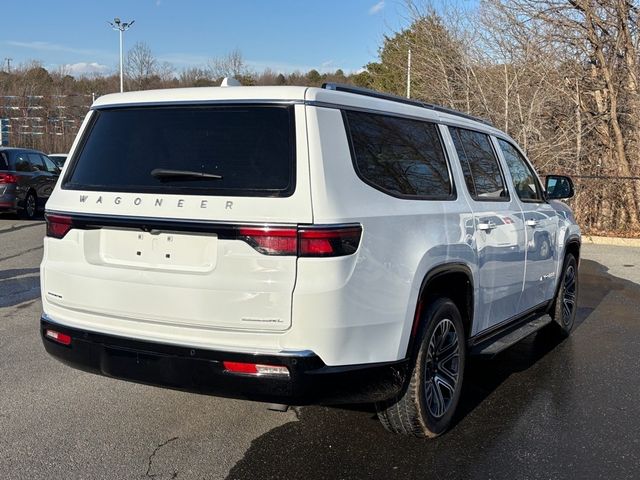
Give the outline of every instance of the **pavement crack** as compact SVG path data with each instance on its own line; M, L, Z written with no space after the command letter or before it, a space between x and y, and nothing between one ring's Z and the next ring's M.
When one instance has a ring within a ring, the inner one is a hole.
M36 223L32 223L21 225L13 225L9 227L4 229L0 229L0 234L13 232L21 230L27 228L31 228L37 226L43 225L45 223L43 222L34 222Z
M148 459L148 466L147 470L145 474L147 478L154 478L159 474L151 474L152 463L155 456L160 449L170 443L180 438L176 436L171 438L160 444L156 447ZM176 479L178 471L174 471L171 478Z
M25 254L33 252L38 250L43 249L43 246L39 246L37 247L31 248L16 254L0 258L0 262L3 261L18 257Z

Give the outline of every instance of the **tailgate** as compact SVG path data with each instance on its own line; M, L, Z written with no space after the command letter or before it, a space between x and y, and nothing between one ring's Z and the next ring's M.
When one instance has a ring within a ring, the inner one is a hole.
M48 215L73 219L73 225L59 238L47 238L42 278L45 301L58 307L127 320L199 328L274 331L286 330L291 324L291 301L296 278L296 253L275 253L252 243L242 232L271 226L277 230L312 222L304 109L303 105L213 105L142 106L99 110L88 120L62 180L47 204ZM286 240L275 238L273 245Z
M138 321L155 322L191 327L262 330L286 330L291 324L291 299L296 277L296 257L263 255L243 240L231 239L223 229L220 234L153 230L147 231L109 227L71 230L63 239L49 239L43 282L47 302L69 309Z

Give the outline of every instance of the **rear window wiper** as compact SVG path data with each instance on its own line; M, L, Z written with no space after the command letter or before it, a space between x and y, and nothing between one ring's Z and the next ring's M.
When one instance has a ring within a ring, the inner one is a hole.
M156 168L150 172L151 176L160 180L202 180L215 179L219 180L223 178L222 175L210 173L185 170L177 170Z

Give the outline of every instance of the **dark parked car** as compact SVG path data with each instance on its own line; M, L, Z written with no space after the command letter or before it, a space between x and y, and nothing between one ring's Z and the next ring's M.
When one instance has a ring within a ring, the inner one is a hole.
M18 211L27 218L31 219L36 216L37 211L43 208L57 181L60 170L46 155L39 151L20 148L6 148L0 148L0 212L9 211Z

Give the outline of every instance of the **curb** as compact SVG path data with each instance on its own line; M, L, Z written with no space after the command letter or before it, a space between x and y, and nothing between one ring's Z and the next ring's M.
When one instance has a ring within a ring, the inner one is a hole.
M640 247L640 238L630 238L610 237L583 235L583 243L593 244L600 245L621 246L632 247Z

